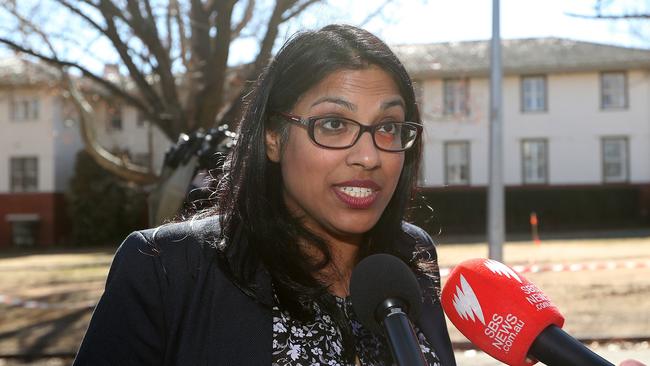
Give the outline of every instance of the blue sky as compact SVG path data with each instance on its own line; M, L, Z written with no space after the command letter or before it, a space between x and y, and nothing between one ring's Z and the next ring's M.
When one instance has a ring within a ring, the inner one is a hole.
M487 39L491 38L492 0L396 0L387 7L382 15L376 17L364 27L377 35L390 44L443 42ZM646 40L630 31L630 22L581 19L567 15L567 13L592 14L594 0L501 0L501 32L502 38L558 37L635 47L650 47L650 36ZM362 1L330 0L328 7L317 5L301 17L300 22L284 29L281 39L302 28L316 28L332 22L344 22L358 25L366 16L368 10L382 4L385 0L366 0ZM254 52L253 40L240 43L234 50L232 61L245 60ZM645 1L619 0L626 9L643 10Z
M490 39L491 35L492 0L392 0L382 12L363 26L390 44L423 43ZM645 38L631 31L629 22L582 19L567 15L567 13L591 14L595 0L501 0L501 33L503 39L541 37L557 37L634 47L650 48L650 26ZM324 0L320 3L312 6L293 22L289 22L282 28L276 43L276 48L294 32L303 29L316 29L329 23L340 22L358 25L367 17L369 12L387 0ZM101 72L105 62L114 62L118 59L115 50L104 40L99 40L86 52L78 48L71 47L65 50L68 59L78 60L95 72ZM252 37L234 43L231 50L229 64L235 64L250 61L256 54L258 40ZM644 11L650 0L616 0L616 4L628 10ZM271 1L258 1L257 11L268 12ZM247 33L259 35L264 29L253 23ZM57 25L50 16L42 20L57 30L66 25ZM246 2L241 0L235 9L241 11ZM0 48L0 56L9 52ZM39 0L24 0L26 4Z

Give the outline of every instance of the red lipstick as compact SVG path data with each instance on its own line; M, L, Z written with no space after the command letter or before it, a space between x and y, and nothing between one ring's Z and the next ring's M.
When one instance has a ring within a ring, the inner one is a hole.
M372 180L351 180L336 184L333 189L334 192L339 199L350 208L355 209L367 209L371 207L378 197L380 186ZM357 188L347 193L342 187Z

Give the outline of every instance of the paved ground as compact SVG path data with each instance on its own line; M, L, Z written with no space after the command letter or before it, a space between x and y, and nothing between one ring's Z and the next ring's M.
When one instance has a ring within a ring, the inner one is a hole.
M101 294L106 274L114 249L38 254L0 254L0 354L35 353L45 354L75 352L88 322L93 304ZM545 272L525 275L543 289L558 306L567 319L565 330L579 338L590 339L650 338L650 269L628 269L618 265L619 269L570 272ZM527 242L514 242L504 246L504 261L510 265L551 264L564 264L594 262L623 263L650 259L650 236L632 238L570 239L544 240L540 246ZM615 363L627 358L635 358L650 363L650 354L648 342L627 343L619 342L605 345L593 345L597 352ZM487 245L480 244L444 245L439 246L440 267L450 267L465 259L487 256ZM460 365L499 365L483 354L471 351L458 351L457 356ZM0 366L36 365L41 366L68 365L69 360L55 358L37 360L29 363L5 360L0 357ZM452 339L456 342L463 342L465 338L450 325Z
M594 344L590 345L591 349L605 359L617 365L624 360L629 359L634 359L642 361L650 365L650 345L646 342L637 343L621 342L617 343L599 344ZM476 366L499 366L503 364L482 352L478 352L473 350L456 352L456 359L459 366L465 366L469 365Z

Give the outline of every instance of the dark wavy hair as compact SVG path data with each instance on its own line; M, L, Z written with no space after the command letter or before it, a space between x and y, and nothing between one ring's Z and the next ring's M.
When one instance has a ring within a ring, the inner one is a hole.
M237 265L232 275L241 287L250 289L254 295L254 274L260 264L271 274L275 292L282 308L288 310L294 317L303 318L309 315L312 300L329 310L333 309L331 296L327 296L327 286L315 278L314 273L328 265L332 259L326 241L305 228L300 221L289 213L283 201L283 184L279 164L268 161L265 145L265 133L267 129L286 131L287 127L271 117L271 112L290 111L301 95L335 71L364 69L374 64L392 76L406 104L406 121L421 122L410 77L400 61L384 42L369 32L349 25L330 25L318 30L298 33L287 41L257 80L247 97L238 130L238 141L225 162L224 174L219 183L217 194L217 212L220 216L223 250L237 250L247 262ZM366 234L361 256L382 252L400 256L393 244L397 236L401 233L401 225L416 179L421 148L419 139L415 146L405 152L405 160L396 190L377 224ZM322 260L316 260L305 253L305 243L322 253ZM233 240L244 236L247 240ZM228 248L235 244L239 248Z

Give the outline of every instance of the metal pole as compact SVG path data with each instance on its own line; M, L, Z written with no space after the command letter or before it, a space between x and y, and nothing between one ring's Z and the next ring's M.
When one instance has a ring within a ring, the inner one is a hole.
M499 0L493 0L492 21L491 57L490 90L489 160L488 210L487 225L489 252L489 257L499 261L503 261L503 246L505 230L504 215L503 155L502 150L503 121L502 106L502 75L500 29L500 13Z

